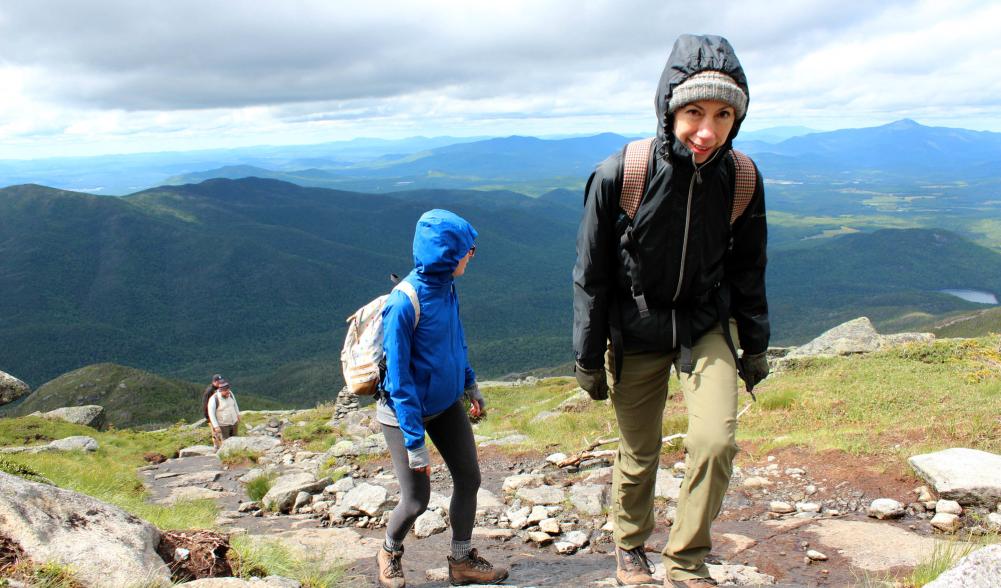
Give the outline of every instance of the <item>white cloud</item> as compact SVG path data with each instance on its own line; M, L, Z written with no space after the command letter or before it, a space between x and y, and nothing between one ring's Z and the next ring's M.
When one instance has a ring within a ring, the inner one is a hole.
M84 3L37 0L0 6L0 156L77 152L330 140L362 135L401 136L417 134L534 134L605 131L653 133L653 96L658 76L675 37L682 32L715 32L727 36L737 49L752 85L748 128L795 123L821 128L882 123L908 115L919 120L1001 130L1001 74L997 74L1001 41L991 26L1001 18L1001 6L991 2L870 2L766 0L695 3L675 0L452 2L389 1L346 4L315 0L259 3L181 0L167 3L101 0Z

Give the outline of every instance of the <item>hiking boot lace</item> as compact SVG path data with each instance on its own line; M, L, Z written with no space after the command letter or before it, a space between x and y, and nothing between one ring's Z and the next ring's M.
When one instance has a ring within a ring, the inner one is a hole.
M649 572L651 568L648 560L645 555L644 548L642 547L637 547L630 550L623 550L623 558L627 565L632 566L639 566Z
M486 560L478 555L477 549L473 549L469 552L468 557L470 562L475 569L482 571L487 571L493 569L493 566Z
M386 577L391 578L403 577L403 572L401 560L402 552L391 552L388 565L388 569L386 573Z

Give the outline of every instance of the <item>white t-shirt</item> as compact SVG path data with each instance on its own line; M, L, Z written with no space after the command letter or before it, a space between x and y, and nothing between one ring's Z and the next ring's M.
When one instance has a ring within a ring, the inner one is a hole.
M219 390L209 399L208 410L209 417L213 427L234 425L238 422L239 416L239 409L234 395L231 391L229 397L224 397Z

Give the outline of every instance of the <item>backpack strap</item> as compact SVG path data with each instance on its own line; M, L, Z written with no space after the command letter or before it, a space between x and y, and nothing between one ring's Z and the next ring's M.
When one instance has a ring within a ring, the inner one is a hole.
M630 220L634 218L643 197L645 191L648 172L649 158L654 137L629 142L625 148L623 160L623 182L619 200L619 206L626 214Z
M419 322L421 314L419 299L416 291L412 284L411 284L405 280L400 280L393 289L401 291L408 297L412 304L414 309L415 315L414 327L416 328Z
M757 181L757 173L753 161L745 154L737 150L733 149L730 154L735 170L733 205L730 220L731 225L745 212L754 194Z

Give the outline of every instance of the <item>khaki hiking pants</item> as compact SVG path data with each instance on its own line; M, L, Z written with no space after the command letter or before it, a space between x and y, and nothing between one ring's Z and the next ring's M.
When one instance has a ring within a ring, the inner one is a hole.
M692 375L680 375L688 416L688 427L685 442L687 472L680 489L675 520L663 554L670 579L679 580L710 576L704 561L711 549L710 525L720 510L732 473L732 461L738 449L735 440L738 388L736 365L723 336L721 328L717 326L698 340L693 348L694 369ZM654 493L661 448L663 415L668 391L668 380L675 353L625 353L620 381L610 387L610 396L620 430L620 442L613 473L614 541L619 548L630 549L644 545L654 529ZM612 359L609 353L606 358L607 381L612 382ZM736 329L731 322L731 333L736 343Z

